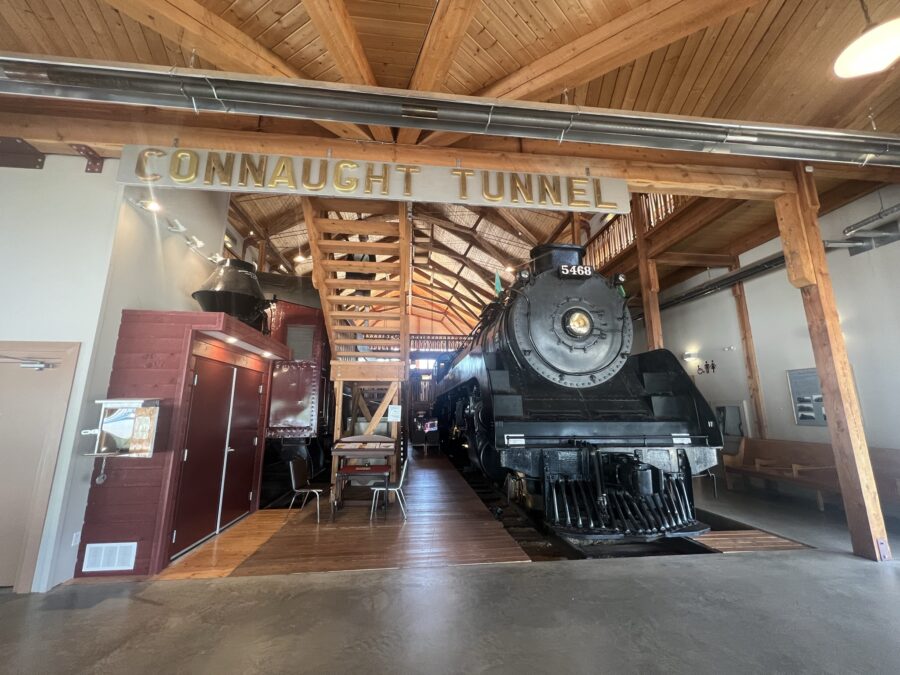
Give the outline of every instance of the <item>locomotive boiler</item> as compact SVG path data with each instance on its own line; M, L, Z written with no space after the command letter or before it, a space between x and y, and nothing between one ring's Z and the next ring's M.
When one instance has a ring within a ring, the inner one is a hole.
M435 415L439 420L443 441L467 452L469 461L498 483L511 480L517 494L529 508L540 510L549 526L570 539L650 541L663 537L692 535L709 529L695 518L691 477L714 466L723 440L713 412L673 354L663 349L632 355L633 326L623 288L583 264L584 248L570 245L548 245L532 249L530 268L519 271L515 284L485 309L468 345L435 365Z

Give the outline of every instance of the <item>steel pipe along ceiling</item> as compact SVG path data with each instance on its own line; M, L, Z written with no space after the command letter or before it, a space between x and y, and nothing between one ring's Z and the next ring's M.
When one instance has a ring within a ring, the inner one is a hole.
M881 133L729 121L504 100L282 78L71 59L52 59L0 52L0 93L190 110L415 128L430 130L687 151L878 166L900 166L900 136Z

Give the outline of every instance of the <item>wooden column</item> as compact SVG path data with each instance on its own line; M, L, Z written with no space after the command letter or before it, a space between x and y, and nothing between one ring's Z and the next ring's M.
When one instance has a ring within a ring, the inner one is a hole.
M640 195L633 193L631 201L631 210L637 256L645 325L647 336L648 350L663 349L663 339L658 295L659 291L659 283L656 264L649 254L649 244L646 239L647 225L646 215Z
M878 561L891 560L891 554L861 418L861 412L839 319L817 216L819 205L813 177L805 165L797 164L795 171L798 193L779 196L775 202L778 223L786 259L788 276L792 284L800 289L806 315L818 374L820 379L839 481L848 522L853 550L856 555Z
M740 330L750 397L754 412L755 429L757 437L765 439L768 435L767 422L755 348L743 283L739 283L732 287L732 291L735 301ZM731 267L731 271L740 268L737 261Z
M335 380L333 383L334 387L335 402L334 417L333 438L336 442L342 437L343 425L342 419L343 395L343 380Z

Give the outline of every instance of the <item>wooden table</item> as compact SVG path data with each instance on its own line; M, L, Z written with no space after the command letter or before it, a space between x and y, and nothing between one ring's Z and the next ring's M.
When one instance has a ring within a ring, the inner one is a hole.
M333 505L336 498L337 474L348 460L355 460L362 464L378 462L382 462L388 467L391 474L395 474L395 442L361 442L357 441L339 442L334 445L332 452L331 486L331 500Z
M370 466L348 466L340 468L337 473L335 490L332 494L331 507L331 515L333 520L336 512L342 505L342 493L344 480L353 479L382 479L384 484L385 497L383 507L384 515L387 519L387 498L391 471L389 465L385 464ZM370 511L370 519L375 514Z

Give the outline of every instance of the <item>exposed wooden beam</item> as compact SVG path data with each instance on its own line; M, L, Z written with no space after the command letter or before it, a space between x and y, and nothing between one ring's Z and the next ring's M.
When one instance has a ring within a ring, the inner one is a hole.
M455 286L451 286L443 281L435 275L427 273L423 270L417 269L414 271L419 275L422 280L422 285L432 284L437 287L449 293L455 301L459 302L475 315L480 315L485 303L477 300L472 300L468 296L457 290Z
M655 256L654 260L657 265L661 264L682 267L699 267L703 268L726 267L730 267L734 262L733 256L726 254L695 253L668 251Z
M477 321L479 314L468 307L460 300L460 296L453 294L451 289L445 285L441 286L439 290L430 286L431 280L421 272L417 271L421 277L425 277L422 281L414 280L413 284L414 294L416 289L421 289L427 292L431 296L438 298L442 301L454 306L461 312L466 314ZM435 280L434 286L438 286L437 280ZM441 294L448 293L447 297Z
M286 154L314 158L349 157L362 161L425 164L452 167L463 165L482 167L487 170L512 171L558 175L590 175L625 179L633 192L652 192L751 199L771 199L796 189L788 171L681 164L659 164L643 161L615 160L523 153L392 145L286 134L228 130L168 124L138 123L0 112L0 128L5 136L14 136L28 140L91 144L97 142L112 145L142 144L146 145L215 148L221 151ZM336 200L319 198L322 203ZM359 206L348 209L357 213Z
M504 77L478 92L477 96L523 100L546 100L567 90L585 84L694 33L716 25L734 14L744 11L760 0L649 0L615 18L577 39L567 42L561 47ZM450 132L439 132L426 137L423 142L430 145L450 145L466 135Z
M847 181L820 195L820 214L825 215L868 194L870 194L884 185L883 183L867 181ZM731 243L728 254L735 255L740 255L778 237L779 233L777 218L763 226L756 228L747 235Z
M414 211L414 218L437 226L450 232L475 248L492 257L504 266L517 266L523 263L523 259L513 256L496 246L485 238L476 236L469 227L455 223L446 219L417 211Z
M741 336L749 394L753 408L755 429L757 437L764 439L768 437L768 427L761 381L747 302L743 283L739 282L731 288L735 302ZM739 268L739 263L734 259L730 269L735 270Z
M481 0L439 0L433 14L408 87L411 90L438 91L446 78L450 68L463 41L476 10L481 4ZM415 143L422 130L411 128L401 128L398 133L398 143L411 144Z
M817 216L819 204L812 175L798 163L795 174L799 189L797 193L775 201L786 259L795 272L789 272L791 282L800 287L817 369L820 381L842 497L849 527L853 551L857 555L878 561L891 560L891 554L863 426L860 406L840 321ZM811 270L811 278L805 278Z
M399 382L394 380L390 385L382 400L376 410L372 415L364 431L364 435L369 435L373 434L384 416L388 408L399 388Z
M453 271L437 262L432 259L431 267L437 272L455 280L474 297L481 298L485 303L493 301L493 296L491 291L480 287L466 278L461 276L462 272L465 268L465 265L457 272ZM493 282L488 286L493 290Z
M194 0L103 0L110 6L182 47L188 50L196 49L198 55L225 71L258 73L262 75L309 79L305 75L259 43L229 23ZM338 136L351 139L370 140L370 136L360 127L351 123L320 121L319 124Z
M560 237L562 233L571 222L573 215L572 213L566 213L564 216L551 234L542 242L546 244L554 243Z
M319 35L325 43L329 53L334 60L343 79L347 83L377 86L377 82L344 0L304 0L303 5ZM394 139L390 128L382 126L370 126L373 135L377 141L392 143Z
M258 248L260 256L260 271L266 271L265 266L265 259L267 255L272 254L277 260L279 264L284 266L288 274L293 275L294 271L293 265L273 243L270 235L265 226L254 222L237 200L231 199L229 206L229 210L233 217L243 224L249 231L251 230L257 233L256 237L260 242Z
M464 207L480 216L485 220L495 226L505 231L518 240L524 245L530 248L538 244L538 239L529 230L522 228L518 222L514 222L495 209L484 207L471 207L464 205Z
M635 237L635 245L638 261L638 269L640 278L641 296L644 312L644 320L648 346L649 350L662 349L664 345L658 295L660 289L656 265L649 255L649 245L646 238L646 215L640 196L636 194L632 196L631 211L634 225Z

